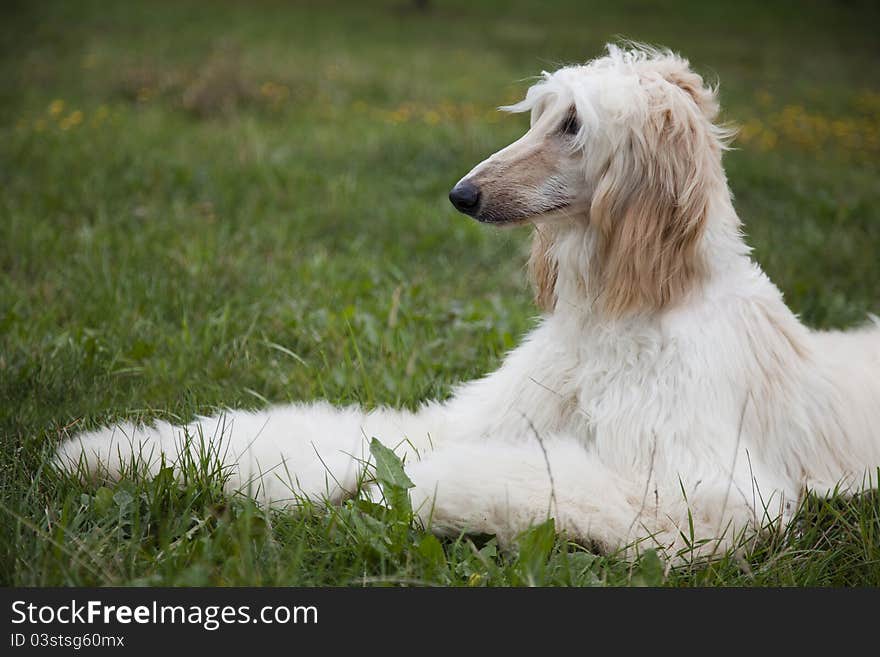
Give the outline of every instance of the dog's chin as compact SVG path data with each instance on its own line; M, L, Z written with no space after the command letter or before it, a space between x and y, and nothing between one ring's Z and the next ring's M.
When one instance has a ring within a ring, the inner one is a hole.
M529 224L542 223L553 220L567 218L571 218L575 209L573 204L566 203L536 213L520 214L506 214L493 211L489 212L480 212L472 217L480 223L501 228L506 227L514 227Z
M531 221L531 216L517 217L508 217L482 216L478 215L473 218L480 223L485 225L489 225L500 228L509 227L513 227L525 224Z

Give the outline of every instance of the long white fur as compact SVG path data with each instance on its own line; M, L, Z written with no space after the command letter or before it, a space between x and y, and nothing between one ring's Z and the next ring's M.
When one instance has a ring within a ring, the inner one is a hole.
M277 506L294 505L300 496L337 502L353 492L369 458L368 441L375 436L405 457L415 506L434 531L496 533L504 542L549 515L569 537L613 551L641 541L678 550L692 533L713 547L729 545L742 530L758 529L775 520L788 521L805 491L855 490L873 484L880 461L880 328L872 324L851 332L811 332L784 304L781 294L749 256L723 173L711 185L709 208L699 250L708 266L704 282L682 302L660 311L611 316L598 307L589 278L596 240L588 220L561 219L552 224L550 256L558 271L554 289L556 305L492 375L459 386L448 402L427 404L416 413L384 409L335 408L323 402L277 406L258 412L232 411L179 428L163 422L149 427L118 426L76 436L59 446L58 460L65 467L84 461L89 469L117 476L123 463L138 454L148 470L156 471L161 453L174 462L187 434L208 439L232 470L229 486ZM669 52L611 48L604 58L546 76L514 110L531 110L536 118L552 103L575 103L582 124L579 147L588 140L592 155L582 163L587 187L600 173L591 169L623 147L623 132L641 124L650 101L637 73L688 64ZM707 123L707 139L723 148L724 131Z

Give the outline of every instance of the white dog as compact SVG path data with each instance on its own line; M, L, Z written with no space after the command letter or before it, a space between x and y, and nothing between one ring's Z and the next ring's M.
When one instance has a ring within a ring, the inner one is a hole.
M427 404L419 411L339 409L322 402L275 407L257 413L234 411L181 428L162 423L152 427L123 426L73 437L59 448L59 463L115 474L136 453L155 471L161 452L174 461L187 434L223 443L217 452L233 468L229 485L272 505L288 505L303 497L338 502L353 492L371 456L365 446L374 436L404 455L415 509L435 533L488 532L506 541L549 514L567 537L613 551L645 541L676 550L704 538L703 547L727 546L741 533L789 519L805 491L857 490L869 485L880 461L880 329L873 325L850 332L810 332L785 305L780 293L748 255L721 162L729 132L713 123L718 110L716 95L683 59L667 51L609 46L607 56L544 76L511 111L531 111L531 127L523 137L476 166L449 195L456 208L490 225L533 223L534 237L530 266L543 319L494 374L460 386L449 401Z

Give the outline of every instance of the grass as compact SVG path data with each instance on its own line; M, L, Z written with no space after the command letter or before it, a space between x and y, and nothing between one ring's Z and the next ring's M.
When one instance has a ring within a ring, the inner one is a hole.
M197 413L319 397L342 403L414 406L494 367L535 321L523 270L526 233L488 230L455 214L445 197L450 186L477 161L522 133L526 118L501 116L492 108L517 98L540 69L595 56L615 34L671 46L689 56L700 71L720 79L725 116L743 126L739 147L725 159L730 181L757 258L807 323L820 327L846 326L880 311L880 157L880 78L873 3L653 3L523 2L436 0L425 15L400 2L178 2L8 2L0 26L0 498L0 585L209 584L300 585L406 583L469 585L880 585L880 504L876 495L807 501L792 534L765 540L751 555L729 555L714 565L666 569L651 551L633 564L557 540L546 523L523 537L517 551L501 554L490 536L440 541L418 529L403 500L387 511L360 501L326 513L268 514L244 498L222 494L222 475L196 462L182 487L166 476L96 487L58 478L45 467L46 454L64 433L131 417L188 419Z

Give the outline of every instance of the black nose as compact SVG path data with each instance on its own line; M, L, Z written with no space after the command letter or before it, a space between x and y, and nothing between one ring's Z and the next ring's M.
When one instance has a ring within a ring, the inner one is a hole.
M467 214L471 215L475 213L479 204L480 198L480 191L478 187L467 181L461 181L450 191L449 198L454 207L461 212Z

